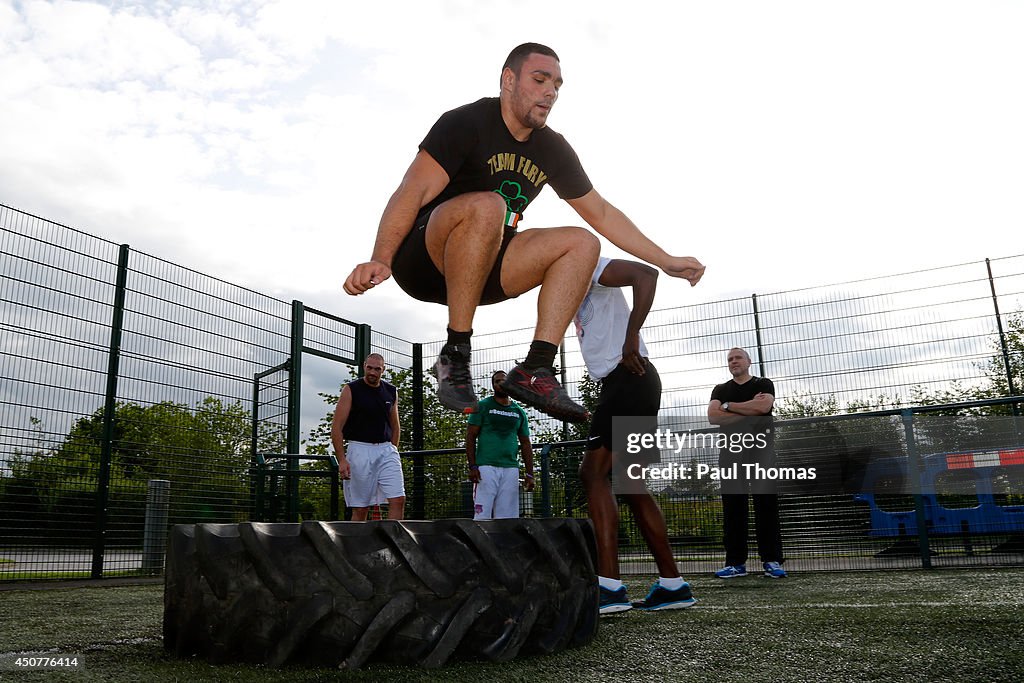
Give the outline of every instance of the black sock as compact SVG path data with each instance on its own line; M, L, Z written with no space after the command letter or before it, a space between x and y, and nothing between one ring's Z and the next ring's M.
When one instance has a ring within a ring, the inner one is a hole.
M558 349L558 346L549 342L538 340L534 340L531 344L529 352L523 364L527 369L552 368L554 364L554 360Z
M473 331L471 330L463 332L451 330L450 326L447 330L448 336L447 343L453 345L470 345L470 341Z

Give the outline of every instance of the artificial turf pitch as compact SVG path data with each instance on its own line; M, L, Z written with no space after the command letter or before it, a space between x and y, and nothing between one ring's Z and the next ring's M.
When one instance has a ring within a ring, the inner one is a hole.
M28 588L0 589L0 681L242 681L296 683L315 681L500 681L710 681L731 679L769 681L1024 681L1024 569L974 569L791 574L788 579L774 580L755 575L723 582L710 576L688 576L699 604L687 610L652 613L629 612L602 618L596 639L590 645L544 657L524 657L505 664L458 661L435 671L375 664L354 672L290 667L278 670L236 665L212 666L201 660L178 660L165 653L161 641L162 584L136 585ZM8 667L13 654L26 651L81 656L82 669L60 673L13 671ZM653 577L624 576L634 600L642 597Z

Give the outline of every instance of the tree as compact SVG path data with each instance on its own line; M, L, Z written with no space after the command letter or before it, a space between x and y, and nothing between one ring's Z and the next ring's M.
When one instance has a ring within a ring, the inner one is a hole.
M110 474L107 507L108 531L112 537L135 541L141 537L148 480L157 479L171 481L170 517L172 522L233 522L248 517L251 416L239 403L226 404L218 398L207 397L193 407L168 401L145 405L127 402L116 404L113 417L109 469ZM94 529L101 460L104 444L104 411L101 407L92 414L76 421L60 444L18 456L0 493L0 520L18 519L20 529L89 540Z
M916 387L913 392L914 402L919 405L942 405L970 401L1002 398L1024 394L1024 312L1018 311L1007 316L1004 332L1006 352L1004 357L1002 341L998 335L993 335L989 341L991 356L975 364L982 374L980 383L972 385L957 381L952 382L950 388L939 390L929 390L923 387ZM951 411L947 414L1000 415L1012 415L1014 410L1009 404ZM1010 386L1011 379L1013 392Z
M1024 312L1018 311L1007 316L1007 324L1004 333L1007 349L1006 358L1004 359L1001 340L995 337L990 343L993 353L983 366L989 386L981 391L989 398L1005 397L1024 394ZM993 412L993 414L1009 414L1009 406L1000 406L1001 412ZM1010 390L1008 376L1012 379L1013 391Z
M927 452L953 452L997 447L1008 443L1019 444L1021 439L1019 419L1004 419L1019 414L1019 406L1005 404L968 408L952 407L915 418L915 437ZM945 406L965 402L1003 398L1024 393L1024 313L1018 311L1007 316L1004 334L1006 355L1003 351L1003 340L996 334L989 341L991 356L975 364L982 373L981 381L974 385L954 381L947 389L931 390L916 386L913 395L915 403L924 406Z

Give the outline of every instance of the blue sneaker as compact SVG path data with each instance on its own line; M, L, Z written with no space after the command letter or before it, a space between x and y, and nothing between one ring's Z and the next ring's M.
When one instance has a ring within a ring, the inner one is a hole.
M717 578L727 579L747 576L747 572L744 564L734 565L727 566L720 570L714 573Z
M642 610L649 611L681 609L694 605L697 601L693 596L690 585L685 582L678 589L670 590L662 586L659 582L655 582L646 597L641 601L633 603L633 607Z
M763 562L764 574L767 577L779 579L780 578L784 578L788 575L782 568L778 562Z
M632 604L629 600L627 594L627 587L624 585L614 592L602 586L600 588L600 614L609 614L627 611L632 608Z

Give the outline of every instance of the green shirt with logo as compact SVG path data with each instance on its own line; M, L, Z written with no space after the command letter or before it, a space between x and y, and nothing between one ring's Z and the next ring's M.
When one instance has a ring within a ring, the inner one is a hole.
M529 424L527 415L523 409L512 400L509 405L502 405L492 396L479 401L477 410L469 415L468 421L470 425L480 426L480 432L477 438L476 464L500 467L518 467L519 436L529 437Z

